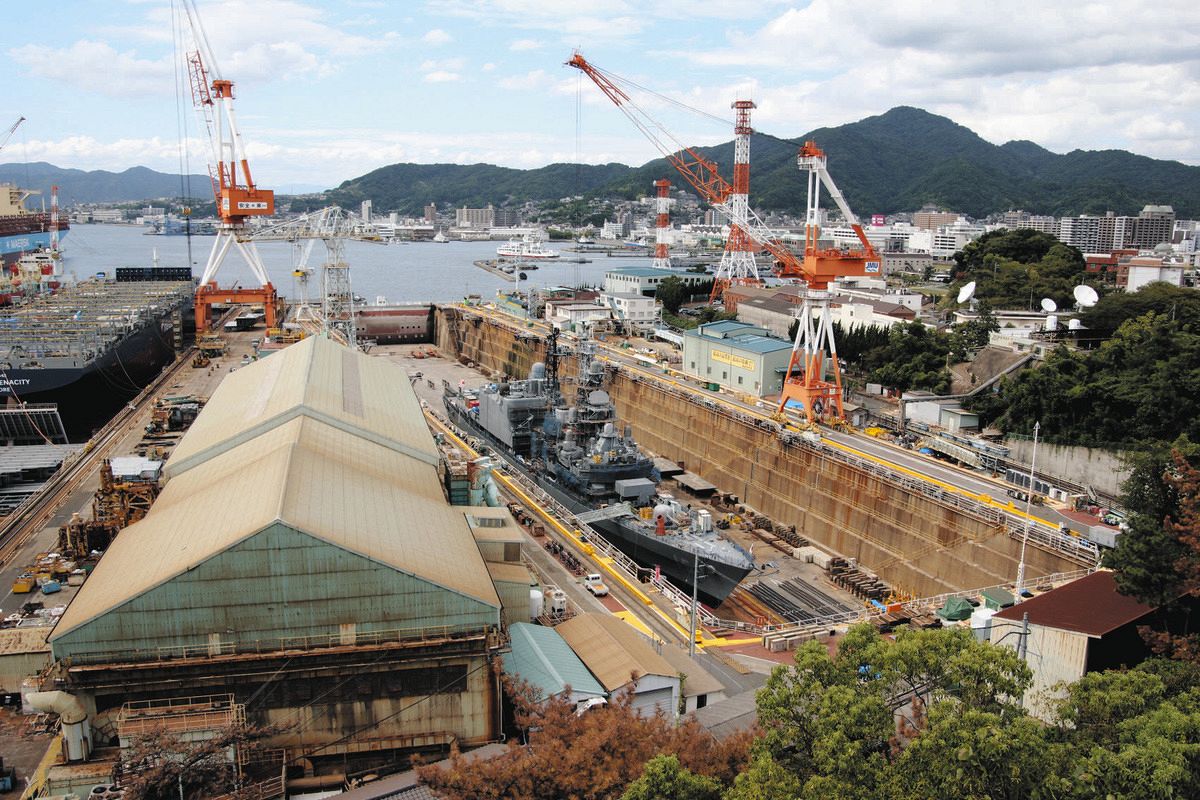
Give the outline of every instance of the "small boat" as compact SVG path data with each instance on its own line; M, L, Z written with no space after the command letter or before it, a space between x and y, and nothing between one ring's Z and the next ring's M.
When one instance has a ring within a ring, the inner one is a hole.
M435 243L447 243L450 241L440 229L431 240Z

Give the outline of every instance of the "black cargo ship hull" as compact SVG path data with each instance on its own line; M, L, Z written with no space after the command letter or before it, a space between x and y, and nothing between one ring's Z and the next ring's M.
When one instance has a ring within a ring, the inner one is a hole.
M7 369L0 363L0 402L57 403L70 442L86 440L160 373L163 367L174 360L173 334L168 318L152 320L132 331L95 359L62 367L23 369Z
M692 591L694 569L698 566L701 572L709 574L697 584L697 597L709 607L718 607L752 570L752 566L736 566L701 555L697 561L693 553L675 546L669 536L655 536L627 516L590 522L591 527L640 566L647 569L659 568L664 576L675 586L688 593ZM485 439L491 447L505 456L505 460L574 514L591 511L594 507L545 474L532 469L515 458L505 445L483 428L447 396L445 403L450 419L462 428Z

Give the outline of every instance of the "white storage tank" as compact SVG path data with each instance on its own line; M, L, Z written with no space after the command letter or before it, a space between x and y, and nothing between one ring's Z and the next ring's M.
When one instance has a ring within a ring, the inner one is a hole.
M544 594L540 588L534 587L530 589L529 617L531 621L536 620L542 613L544 605Z

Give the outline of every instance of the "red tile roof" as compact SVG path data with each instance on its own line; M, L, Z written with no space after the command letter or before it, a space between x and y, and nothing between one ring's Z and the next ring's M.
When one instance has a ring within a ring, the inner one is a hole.
M1032 598L996 613L995 617L1020 622L1025 613L1029 614L1030 623L1047 627L1078 632L1097 637L1109 633L1150 613L1156 609L1118 592L1112 571L1099 571Z

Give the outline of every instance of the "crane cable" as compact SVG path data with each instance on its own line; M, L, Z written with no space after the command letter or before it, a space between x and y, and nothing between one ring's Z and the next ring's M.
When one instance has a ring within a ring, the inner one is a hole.
M184 83L187 77L182 74L184 60L181 56L182 50L182 22L176 2L171 3L172 22L172 36L176 109L176 116L179 158L181 201L184 206L187 255L187 264L190 270L193 263L191 219L190 208L191 199L190 176L190 154L188 145L189 133L187 119L189 112L184 106Z

